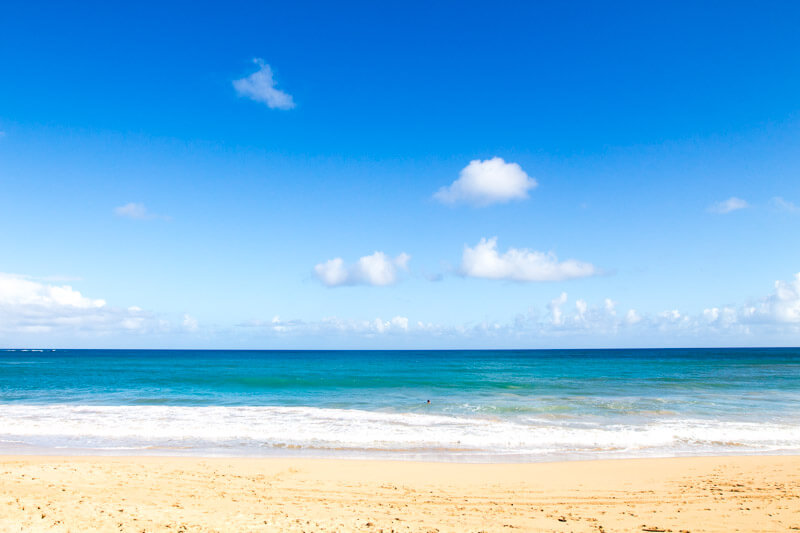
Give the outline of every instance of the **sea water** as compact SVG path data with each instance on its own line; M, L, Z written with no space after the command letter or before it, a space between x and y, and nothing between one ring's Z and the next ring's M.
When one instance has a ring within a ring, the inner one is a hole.
M792 454L800 452L800 349L745 349L461 351L226 351L0 350L0 453L240 456L303 456L474 461L536 461L591 458L741 454Z

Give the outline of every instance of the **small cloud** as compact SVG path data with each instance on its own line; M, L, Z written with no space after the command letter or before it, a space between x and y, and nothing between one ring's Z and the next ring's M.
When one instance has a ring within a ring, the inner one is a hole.
M276 88L271 67L260 58L256 58L252 61L260 67L257 71L244 78L236 80L232 82L235 89L239 95L249 98L255 101L265 103L269 108L286 110L294 108L295 106L292 96Z
M445 204L467 203L477 206L483 206L528 198L528 191L538 186L536 180L530 177L515 163L506 163L500 156L485 161L473 160L459 173L459 178L447 187L443 187L432 196L437 200Z
M407 271L410 255L403 253L392 259L382 252L376 251L373 255L361 257L354 265L345 265L343 258L335 258L316 265L314 269L315 274L322 283L329 287L348 285L362 285L383 286L396 284L402 271Z
M800 323L800 272L798 272L791 281L786 281L779 280L774 283L775 292L766 299L763 306L764 314L778 322L789 323Z
M555 254L523 249L510 248L504 254L500 255L497 250L497 237L487 239L483 238L473 249L465 245L462 257L461 272L464 276L492 279L500 279L518 281L558 281L591 276L597 274L598 270L591 264L570 259L565 261L559 262Z
M185 314L183 318L182 325L184 329L188 331L193 332L198 330L199 326L197 319L189 315L190 314Z
M117 216L127 218L139 220L151 220L156 219L169 220L168 216L153 214L143 204L131 202L131 203L116 207L114 211Z
M679 321L682 317L681 313L676 309L671 310L667 310L660 313L657 315L661 318L673 322Z
M561 308L567 301L568 296L566 292L562 292L558 298L554 299L549 303L548 307L550 312L552 324L557 325L562 325L562 318L563 314Z
M800 212L800 206L798 206L792 202L786 200L781 197L774 197L772 200L772 205L779 210L792 213L796 213Z
M732 197L728 199L714 204L708 208L708 211L717 214L726 214L738 210L744 209L749 207L748 202L742 199L736 197Z
M635 324L641 321L642 319L641 315L634 309L629 309L625 316L625 322L631 325Z

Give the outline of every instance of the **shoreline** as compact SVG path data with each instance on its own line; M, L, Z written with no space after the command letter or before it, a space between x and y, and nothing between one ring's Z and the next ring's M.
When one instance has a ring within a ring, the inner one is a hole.
M265 458L173 456L88 456L2 455L0 459L0 531L76 531L92 529L122 531L249 531L268 530L291 531L571 531L788 531L800 527L800 455L737 455L690 457L580 460L530 463L459 463L380 459Z
M160 450L149 453L134 453L109 451L92 449L61 449L43 448L37 451L19 452L0 451L0 463L5 459L37 458L48 459L78 459L83 458L105 460L134 460L141 459L190 460L279 461L329 461L356 462L441 464L456 465L531 465L626 461L697 459L721 459L743 457L800 457L800 451L752 452L732 452L728 453L716 451L705 454L691 453L666 455L602 455L590 452L582 454L544 455L514 460L512 455L472 455L464 454L456 455L445 452L408 452L395 450L375 452L371 451L335 450L331 454L329 449L318 455L312 450L292 450L286 454L285 450L263 455L208 453L203 451L186 453L164 453Z

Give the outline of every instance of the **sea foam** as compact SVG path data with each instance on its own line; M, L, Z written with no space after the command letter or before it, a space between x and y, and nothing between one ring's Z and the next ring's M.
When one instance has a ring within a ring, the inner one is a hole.
M60 448L75 451L145 449L187 454L271 455L280 450L304 450L319 455L380 455L400 453L445 456L469 456L491 460L545 460L566 455L580 457L597 456L622 457L744 453L800 453L800 425L699 419L664 418L636 424L605 424L571 419L561 420L521 417L512 421L494 418L301 407L247 406L159 406L29 405L5 405L0 416L0 451L12 453L22 448Z

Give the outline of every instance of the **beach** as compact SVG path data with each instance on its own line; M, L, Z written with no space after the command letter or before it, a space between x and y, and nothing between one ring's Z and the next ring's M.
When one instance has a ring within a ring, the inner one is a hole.
M800 221L800 2L256 2L6 2L0 13L0 160L0 533L364 532L368 533L589 532L597 533L800 532L800 256L797 245Z
M800 349L684 350L314 352L268 351L159 351L57 350L46 352L3 352L0 364L0 531L372 531L376 532L581 531L789 531L800 526Z
M745 456L627 459L515 464L468 464L397 461L286 458L112 457L3 456L0 460L0 530L5 531L411 531L694 531L790 531L800 529L800 456Z

